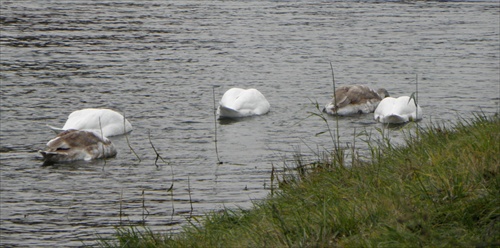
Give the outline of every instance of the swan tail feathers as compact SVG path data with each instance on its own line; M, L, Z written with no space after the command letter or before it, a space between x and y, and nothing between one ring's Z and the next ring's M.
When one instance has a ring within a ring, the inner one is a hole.
M61 128L54 127L50 125L47 125L49 128L57 134L62 133L60 132L66 131Z
M242 116L240 112L231 108L221 105L220 104L219 111L219 118L237 118Z

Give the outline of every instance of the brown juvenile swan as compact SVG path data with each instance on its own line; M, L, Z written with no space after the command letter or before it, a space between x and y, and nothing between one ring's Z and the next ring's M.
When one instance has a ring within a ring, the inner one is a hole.
M118 153L110 140L100 134L93 131L71 130L65 130L47 143L47 149L44 151L40 151L43 157L45 162L64 162L80 160L89 160L103 158L113 157Z
M350 85L348 86L343 86L336 89L335 93L335 97L332 101L325 105L323 112L333 115L345 116L357 114L372 113L380 102L384 98L389 96L389 94L385 89L381 88L376 91L366 86L362 85Z

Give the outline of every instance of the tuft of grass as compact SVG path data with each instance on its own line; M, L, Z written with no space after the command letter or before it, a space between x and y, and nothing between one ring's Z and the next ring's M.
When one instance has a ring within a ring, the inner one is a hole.
M135 226L130 226L126 227L122 226L116 229L116 233L115 235L116 239L111 239L107 238L99 237L99 245L102 247L162 247L168 240L164 238L167 237L165 234L160 235L153 232L149 229L144 227L140 229L139 227Z
M417 246L444 247L467 246L493 247L500 245L500 122L499 116L488 117L478 115L468 121L464 119L450 127L435 125L419 131L418 136L407 134L405 146L370 145L372 157L365 161L358 160L349 167L341 166L331 166L332 161L328 158L322 159L310 165L309 173L298 180L288 180L267 199L256 203L253 209L228 209L218 212L209 213L206 217L187 227L179 234L155 234L148 231L139 233L134 227L118 229L116 242L99 242L102 247L413 247Z

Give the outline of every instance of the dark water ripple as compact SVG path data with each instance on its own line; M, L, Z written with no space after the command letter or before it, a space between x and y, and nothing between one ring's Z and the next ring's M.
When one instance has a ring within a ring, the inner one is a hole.
M107 238L114 233L113 227L126 224L145 224L155 231L176 232L190 215L203 215L206 211L237 206L246 207L269 194L271 167L281 169L292 164L294 152L303 152L305 159L315 159L314 152L330 150L333 143L327 134L315 135L327 130L324 122L308 114L316 111L313 103L325 104L331 92L330 61L335 69L335 79L338 84L362 83L387 88L392 95L408 95L415 91L415 78L418 73L420 102L424 111L422 125L456 120L479 111L491 114L499 111L500 77L500 7L497 1L439 2L413 1L168 1L44 1L2 1L0 12L1 143L0 148L0 245L4 247L80 246L94 243L97 234ZM62 126L68 114L75 110L88 107L113 108L126 114L135 129L128 138L141 161L131 152L125 137L112 138L120 153L116 158L105 161L83 162L43 167L37 152L53 135L45 125ZM217 127L219 155L224 164L218 166L214 146L214 133L212 88L219 99L229 87L256 87L264 93L272 105L272 111L266 116L235 122L220 122ZM339 126L342 144L354 143L353 135L366 131L376 137L378 128L384 128L367 115L340 119ZM401 142L403 134L400 130L386 129L395 143ZM166 161L155 164L156 155L151 144ZM361 153L367 147L361 140L355 140Z

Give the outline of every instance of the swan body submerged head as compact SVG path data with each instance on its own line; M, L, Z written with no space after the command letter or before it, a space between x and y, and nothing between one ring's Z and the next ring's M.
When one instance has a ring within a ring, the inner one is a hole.
M102 136L108 137L125 134L133 130L132 126L129 121L125 119L123 115L115 111L108 109L103 109L89 108L75 111L70 114L65 124L62 129L52 128L55 131L62 131L71 129L80 130L88 130L98 132L102 132Z
M43 157L45 162L66 162L80 160L89 160L103 158L114 157L117 153L117 152L112 142L100 134L92 131L72 130L67 130L62 132L52 139L46 144L48 148L44 151L40 151L40 153Z
M270 109L270 105L269 103L262 93L255 89L251 89L231 88L224 94L219 104L217 111L219 118L236 118L252 116L257 115L262 115L268 113Z
M397 98L389 97L382 100L374 112L374 119L379 122L385 123L398 124L405 123L411 121L416 121L422 119L422 110L420 106L416 104L414 100L408 96L402 96Z
M359 114L372 113L376 108L382 99L389 96L389 93L383 88L381 88L376 91L366 86L362 85L348 85L336 89L334 99L330 102L325 105L323 112L333 115L346 116L350 115Z

